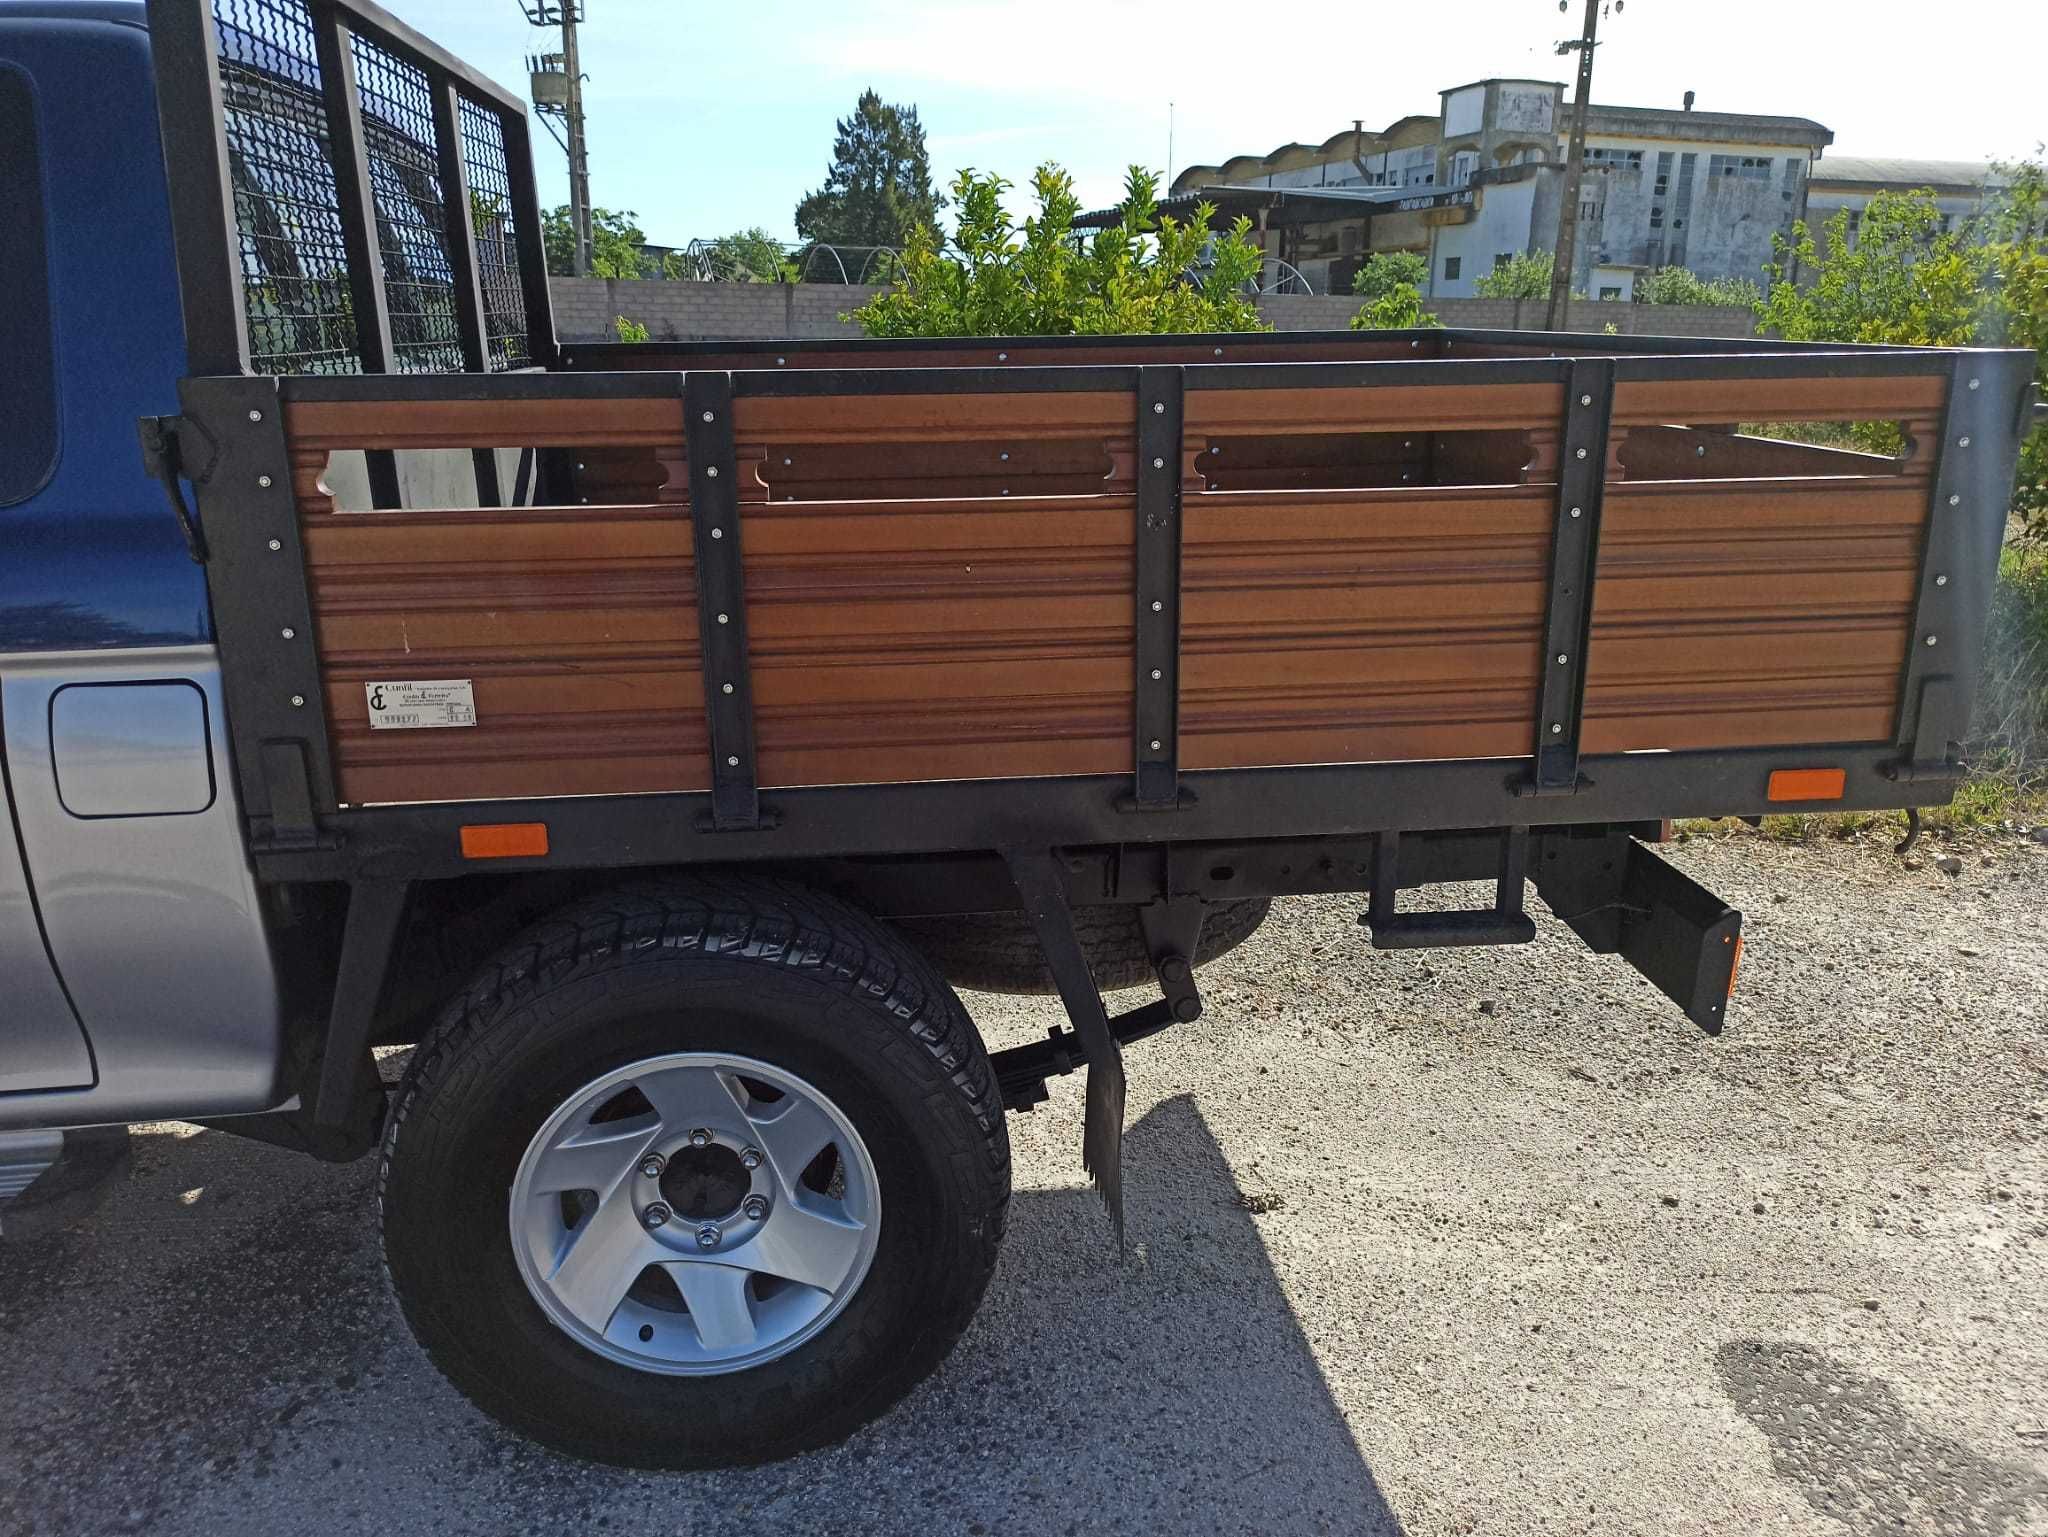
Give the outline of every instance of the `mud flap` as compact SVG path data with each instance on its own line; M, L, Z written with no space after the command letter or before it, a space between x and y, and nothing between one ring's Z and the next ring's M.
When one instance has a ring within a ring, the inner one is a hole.
M1709 1034L1718 1034L1723 1025L1741 951L1742 914L1645 846L1624 834L1604 831L1586 837L1561 832L1548 837L1533 874L1543 899L1595 952L1620 954Z
M1088 1064L1084 1119L1083 1159L1108 1212L1121 1249L1125 1228L1121 1180L1121 1143L1126 1103L1126 1079L1120 1048L1073 923L1056 854L1048 849L1005 849L1004 860L1039 942Z

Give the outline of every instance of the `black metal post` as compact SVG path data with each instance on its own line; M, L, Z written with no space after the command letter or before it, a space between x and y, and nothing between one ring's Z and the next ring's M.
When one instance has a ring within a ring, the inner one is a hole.
M1152 367L1138 370L1136 448L1135 641L1135 806L1142 809L1170 808L1178 804L1178 680L1181 567L1181 463L1183 372L1179 367Z
M1567 398L1559 446L1558 500L1555 514L1536 726L1532 788L1536 794L1572 793L1577 787L1586 657L1589 641L1614 373L1610 360L1574 359L1567 375Z
M532 171L532 153L526 118L522 110L498 111L507 165L515 248L524 309L528 353L533 365L546 370L557 366L558 352L553 322L541 211L538 203Z
M702 673L712 770L712 821L718 829L750 829L760 824L751 691L746 632L746 613L730 374L699 370L680 375L684 406L699 617Z
M351 309L361 367L366 374L391 372L394 350L377 228L375 198L362 131L360 98L347 26L341 9L329 0L310 0L309 8L314 34L347 267ZM402 505L395 459L389 450L368 450L365 454L372 504L379 509Z

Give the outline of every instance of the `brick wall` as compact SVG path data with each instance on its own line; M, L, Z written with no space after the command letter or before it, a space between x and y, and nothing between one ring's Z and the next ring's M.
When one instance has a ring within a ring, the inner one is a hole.
M554 278L551 285L558 336L569 342L609 337L616 316L638 321L655 340L770 339L859 335L857 327L839 318L878 291L875 287L831 284L731 284ZM1572 305L1571 322L1574 330L1599 331L1611 322L1620 334L1740 338L1754 334L1752 314L1743 306L1656 306L1588 301ZM1540 329L1545 307L1543 300L1445 299L1432 306L1447 326L1472 329ZM1344 329L1360 304L1352 297L1269 295L1260 300L1261 313L1280 331Z

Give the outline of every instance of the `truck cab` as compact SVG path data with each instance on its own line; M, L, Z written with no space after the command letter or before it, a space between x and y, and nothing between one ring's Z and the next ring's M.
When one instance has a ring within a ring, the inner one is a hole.
M278 1097L281 995L228 762L219 666L205 577L137 451L136 419L175 413L186 356L149 36L142 4L0 2L0 173L0 265L10 287L0 315L0 613L0 718L9 813L0 831L0 1132L267 1107Z

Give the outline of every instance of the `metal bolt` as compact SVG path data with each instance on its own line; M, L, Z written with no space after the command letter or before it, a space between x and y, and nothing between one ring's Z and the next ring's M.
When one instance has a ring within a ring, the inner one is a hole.
M708 478L717 478L719 474L719 468L715 465L711 465L706 467L706 474Z
M1163 675L1162 670L1155 668L1150 671L1150 678L1155 681L1161 680Z
M710 537L714 539L722 539L723 535L723 530L718 527L713 527L710 531Z
M1163 603L1158 600L1154 600L1151 604L1151 610L1156 613L1163 611Z
M1165 408L1163 402L1153 404L1152 410L1154 414L1163 414Z
M1705 457L1707 450L1705 444L1696 445L1696 457ZM1583 457L1583 450L1580 456Z
M778 356L776 360L778 366L784 365L786 362L786 357L782 356Z
M1007 451L1002 451L999 455L999 459L1002 461L1007 462L1010 456Z
M1930 634L1925 637L1925 645L1932 647L1936 645L1938 640L1938 636Z
M1550 727L1550 734L1555 735L1561 735L1564 729L1561 723L1553 723Z
M758 1221L763 1219L768 1215L769 1203L765 1197L758 1195L749 1195L743 1205L744 1214L750 1219Z
M657 1229L668 1224L674 1213L665 1203L655 1202L646 1207L642 1213L643 1224L650 1229Z
M1221 346L1214 348L1214 355L1219 357L1223 355L1223 349Z
M706 1224L698 1229L696 1237L698 1245L702 1248L709 1249L717 1246L721 1236L720 1230L716 1225Z
M1948 498L1948 504L1951 506L1956 506L1960 504L1961 499L1959 494L1951 494Z
M1588 450L1582 447L1574 451L1577 459L1583 460L1588 457Z
M1937 574L1935 581L1936 587L1945 587L1949 580L1946 574Z
M1967 388L1973 391L1978 390L1980 386L1980 380L1976 378L1972 378L1967 381Z
M1569 516L1574 519L1579 519L1582 515L1582 508L1576 506L1569 508Z
M707 423L714 421L714 415L713 411L707 409L702 414L702 420Z
M281 550L282 546L280 540L274 538L267 541L267 546L270 551L277 552Z
M785 456L782 461L783 465L787 467L792 465L793 461L791 457Z
M1967 434L1958 438L1958 447L1962 448L1966 448L1970 446L1971 440Z
M1568 654L1562 653L1557 655L1556 660L1559 665L1566 665L1568 662Z
M1163 469L1165 462L1163 457L1155 457L1151 464L1154 469Z
M728 756L727 763L729 767L738 767L740 762L738 756Z
M251 409L248 413L248 419L252 422L261 422L263 419L263 414L261 410L257 409Z
M762 1161L762 1154L758 1149L750 1146L744 1149L740 1154L740 1160L744 1168L751 1170L758 1168Z
M296 632L294 628L288 626L281 629L281 637L289 640L295 638Z
M1583 406L1589 406L1592 402L1592 397L1588 392L1579 396L1579 403Z
M722 612L716 615L716 622L721 625L726 625L729 621L729 615Z
M650 1153L642 1161L639 1167L642 1176L649 1179L658 1179L666 1168L665 1160L659 1153Z
M721 685L722 694L731 695L734 691L734 685L728 682Z
M300 694L293 694L290 698L291 705L296 708L305 706L305 697Z
M1007 352L998 353L998 361L1007 361Z
M1149 744L1151 750L1158 751L1162 749L1162 741L1159 739L1152 739Z
M689 1137L690 1145L694 1147L701 1147L708 1146L712 1140L712 1133L706 1128L697 1128L692 1130Z
M272 486L273 482L272 477L267 474L262 474L257 477L257 483L260 488L268 488Z

